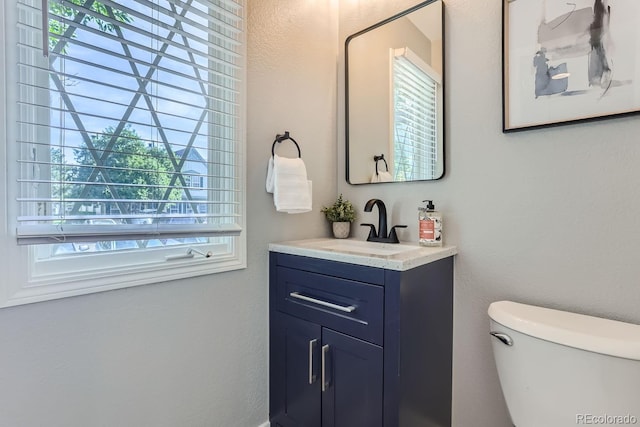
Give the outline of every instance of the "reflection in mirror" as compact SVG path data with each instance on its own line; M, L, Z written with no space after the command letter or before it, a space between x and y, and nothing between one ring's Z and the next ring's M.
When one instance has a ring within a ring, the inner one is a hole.
M440 179L444 175L443 36L443 5L441 0L429 0L347 38L345 51L346 85L346 180L352 184Z

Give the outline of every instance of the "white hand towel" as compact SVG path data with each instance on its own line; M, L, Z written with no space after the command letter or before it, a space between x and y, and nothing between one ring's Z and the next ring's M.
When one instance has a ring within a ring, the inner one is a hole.
M370 182L373 183L386 182L390 182L393 180L391 175L389 172L385 171L381 171L373 174Z
M274 165L274 160L273 156L269 158L268 165L266 183L266 190L269 194L274 192L274 175L273 171Z
M274 196L274 204L278 212L295 213L302 213L311 211L312 207L312 185L311 181L307 179L306 167L301 158L286 158L275 155L269 161L267 175L266 188L268 192L273 192Z

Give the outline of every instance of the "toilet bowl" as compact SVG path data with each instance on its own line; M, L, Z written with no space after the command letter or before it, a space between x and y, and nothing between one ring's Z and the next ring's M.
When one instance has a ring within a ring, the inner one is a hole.
M490 319L490 330L495 361L502 390L513 424L517 427L564 427L584 425L640 425L640 326L606 319L506 301L491 303L488 311Z

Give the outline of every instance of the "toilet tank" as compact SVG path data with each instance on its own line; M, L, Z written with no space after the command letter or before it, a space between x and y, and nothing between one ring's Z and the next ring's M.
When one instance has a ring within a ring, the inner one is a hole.
M640 425L640 326L611 320L501 300L489 306L490 330L493 336L492 343L497 370L505 400L515 427L563 427L585 425Z

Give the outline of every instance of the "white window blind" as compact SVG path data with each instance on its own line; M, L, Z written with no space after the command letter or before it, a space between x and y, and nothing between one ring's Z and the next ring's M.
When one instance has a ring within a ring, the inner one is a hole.
M436 175L438 133L437 108L440 80L440 76L415 54L407 48L395 49L392 61L393 86L393 168L394 180L401 181L434 179Z
M132 240L240 234L243 222L243 142L241 106L244 73L242 0L100 0L18 0L17 93L18 194L17 235L20 244Z

